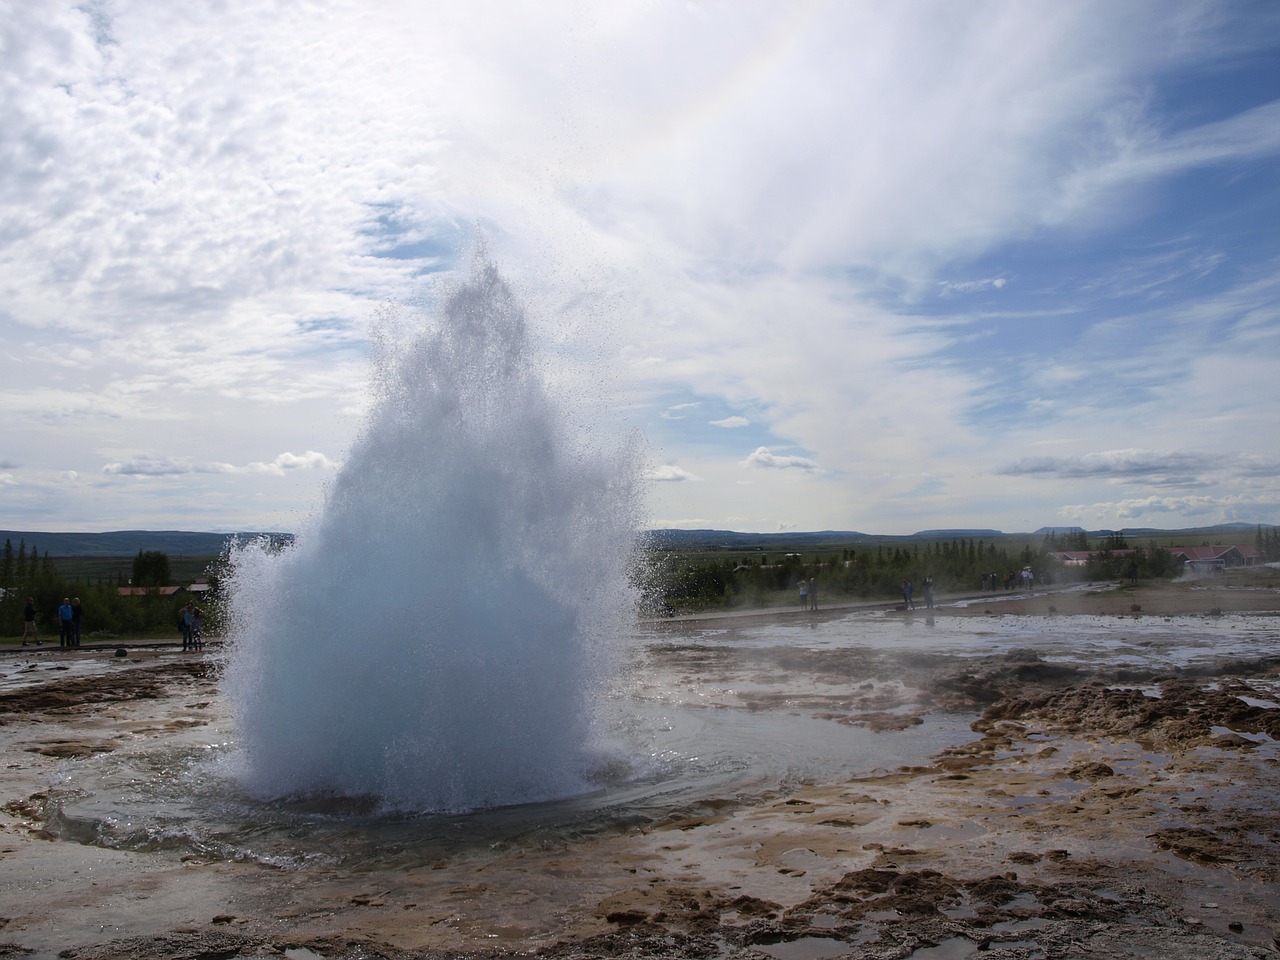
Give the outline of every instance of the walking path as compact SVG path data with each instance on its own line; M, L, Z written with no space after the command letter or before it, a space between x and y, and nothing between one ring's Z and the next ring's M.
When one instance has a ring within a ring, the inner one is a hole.
M821 601L817 611L784 605L767 607L720 609L662 617L644 618L641 622L647 624L675 624L704 621L775 616L801 616L858 610L903 610L902 599L883 599ZM979 591L967 593L935 594L934 610L967 605L980 601L999 602L1029 599L1084 588L1095 589L1111 589L1116 585L1110 582L1096 583L1068 583L1042 587L1030 592L1022 590ZM922 601L915 601L913 612L928 612Z

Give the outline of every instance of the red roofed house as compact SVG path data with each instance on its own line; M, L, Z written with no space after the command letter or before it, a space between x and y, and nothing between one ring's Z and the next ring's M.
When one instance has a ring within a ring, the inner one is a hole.
M185 589L179 586L147 587L126 586L117 588L118 595L123 596L146 596L154 594L161 596L173 596Z
M1221 572L1227 567L1257 565L1261 558L1255 545L1213 545L1192 547L1168 547L1168 552L1176 558L1181 558L1188 569L1197 572Z

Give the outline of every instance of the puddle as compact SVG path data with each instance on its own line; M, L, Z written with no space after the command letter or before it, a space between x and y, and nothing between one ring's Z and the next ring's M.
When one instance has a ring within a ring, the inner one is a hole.
M849 952L850 944L837 939L818 937L803 937L798 939L771 944L756 944L752 946L753 950L764 953L779 960L826 960Z
M1052 921L1041 917L1032 917L1027 919L1012 921L1003 921L993 924L991 928L993 932L1021 932L1046 928L1052 925Z
M1247 705L1263 709L1280 709L1280 703L1269 700L1264 700L1248 696L1238 695L1236 697Z
M916 950L909 954L910 960L964 960L977 952L978 948L974 942L964 937L953 937L935 946L925 947Z
M826 914L815 914L809 921L811 927L815 928L828 930L837 929L845 924L844 919L838 915Z

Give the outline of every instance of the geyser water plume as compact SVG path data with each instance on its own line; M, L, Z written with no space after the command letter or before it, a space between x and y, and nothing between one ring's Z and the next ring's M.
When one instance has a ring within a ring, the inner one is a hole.
M252 546L236 551L228 578L231 641L225 683L242 739L247 787L261 797L325 796L375 797L394 809L457 811L570 796L591 787L593 700L608 665L609 642L631 610L625 567L637 520L637 458L625 448L608 449L588 435L566 430L567 411L550 397L531 352L524 311L493 265L478 253L468 282L449 295L436 322L401 338L386 324L375 342L373 408L319 512L284 551Z

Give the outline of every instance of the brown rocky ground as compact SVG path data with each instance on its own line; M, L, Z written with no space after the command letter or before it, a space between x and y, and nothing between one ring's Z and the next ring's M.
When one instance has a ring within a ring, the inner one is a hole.
M972 616L997 614L1014 615L1078 615L1127 616L1136 614L1170 616L1219 615L1224 613L1275 612L1280 609L1280 569L1258 568L1250 570L1237 569L1224 576L1169 582L1140 581L1136 584L1100 582L1082 590L1039 592L1027 597L1019 593L994 592L988 595L989 602L975 601L962 608L943 608L949 614Z
M841 782L791 784L759 797L712 797L657 819L561 842L453 855L424 868L346 870L321 866L289 871L185 856L115 850L50 839L48 786L59 764L208 721L215 680L208 660L160 653L141 654L132 669L91 681L33 681L0 695L0 957L120 958L373 957L724 958L1023 958L1198 957L1204 960L1276 956L1280 901L1280 707L1280 658L1225 663L1213 675L1146 677L1133 683L1003 659L913 677L936 704L974 711L973 739L924 765ZM1168 618L1173 628L1194 618L1280 612L1280 574L1258 571L1207 584L1151 584L938 610L938 616L1091 615ZM873 690L842 719L871 726L877 711Z

